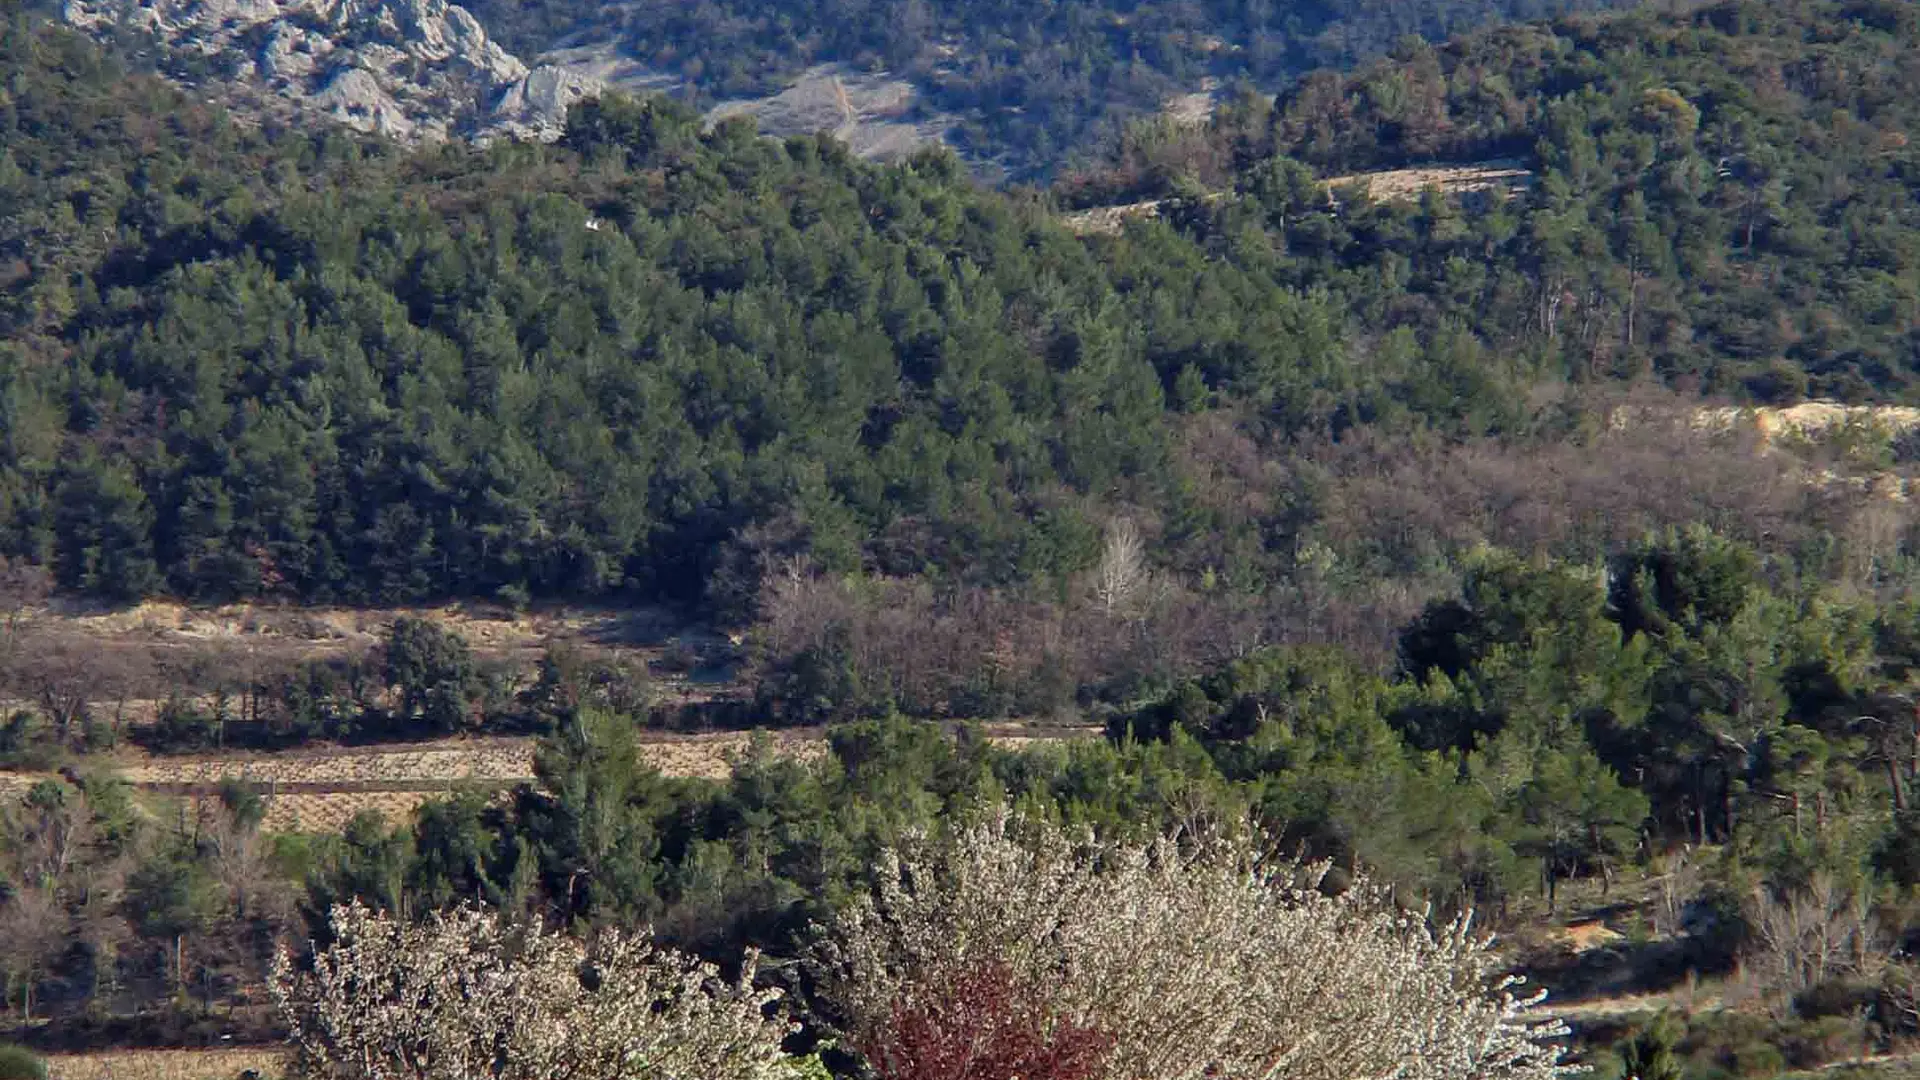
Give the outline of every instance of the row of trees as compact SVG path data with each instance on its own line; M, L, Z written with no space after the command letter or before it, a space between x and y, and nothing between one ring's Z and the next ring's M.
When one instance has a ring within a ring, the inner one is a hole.
M1001 814L883 852L878 884L831 925L814 927L808 964L818 988L805 1004L815 1035L841 1034L883 1080L1019 1077L1037 1080L1398 1075L1544 1079L1565 1074L1563 1028L1528 1016L1540 996L1516 997L1488 945L1461 920L1439 928L1396 910L1386 895L1362 882L1332 894L1317 891L1323 869L1265 862L1245 834L1114 844ZM411 924L350 904L333 908L310 969L283 956L274 985L305 1075L359 1079L629 1077L637 1071L749 1080L819 1075L819 1057L797 1061L781 1053L788 1026L767 1014L780 993L753 991L754 955L734 983L715 968L614 929L578 942L468 907Z
M359 653L323 651L316 659L251 643L215 645L199 649L143 648L140 642L100 640L75 631L56 616L40 615L17 624L0 664L0 702L6 702L0 732L0 765L49 771L75 758L132 741L155 753L176 753L223 749L274 750L316 741L359 742L485 733L516 734L545 730L556 714L595 701L644 717L652 696L647 671L636 659L555 645L532 664L476 655L463 637L434 619L405 616L393 620L380 642Z

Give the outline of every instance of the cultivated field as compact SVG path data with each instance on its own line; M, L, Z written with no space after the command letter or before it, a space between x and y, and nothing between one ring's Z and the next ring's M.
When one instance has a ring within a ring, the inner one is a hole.
M234 1080L250 1069L264 1077L278 1077L285 1055L277 1048L247 1048L231 1050L177 1050L125 1051L53 1056L47 1059L49 1080Z
M45 676L19 682L36 696L0 704L0 709L89 701L94 713L129 728L150 722L169 681L200 685L222 670L245 680L287 664L333 656L366 656L400 617L427 618L461 635L478 655L527 672L544 649L556 644L636 663L650 671L650 688L659 704L679 705L739 694L739 683L726 681L739 657L738 642L706 628L683 626L654 609L545 609L519 613L487 605L371 610L233 605L209 608L154 601L123 610L102 611L55 602L19 612L14 639L30 644L21 661ZM143 792L151 812L170 815L214 795L223 779L239 779L266 795L268 831L337 831L361 811L375 810L392 823L407 820L424 801L458 790L504 791L534 779L532 738L493 737L351 746L315 746L283 751L152 755L128 747L79 765L82 771L104 765ZM669 777L724 779L752 737L746 732L641 734L646 759ZM826 753L823 729L788 729L771 735L777 754L808 761ZM989 734L1006 745L1095 733L1006 723ZM0 771L0 801L15 801L52 772Z
M361 811L374 810L391 823L407 820L423 802L463 789L503 791L533 778L534 739L496 738L265 753L179 757L128 755L119 760L119 775L145 792L204 800L223 779L236 778L258 787L267 798L263 828L271 832L337 832ZM643 755L667 776L724 779L750 739L748 733L650 736L642 740ZM823 735L817 728L777 733L772 737L777 753L808 760L826 753ZM18 798L40 776L0 773L0 797Z
M331 748L274 753L177 757L147 756L132 758L118 768L121 776L135 785L214 784L229 776L260 785L336 785L404 781L446 786L469 781L517 782L533 777L533 743L525 739L483 739L354 748Z
M221 781L230 777L257 786L266 798L265 830L272 832L338 832L360 811L377 810L390 824L407 820L423 802L461 789L503 791L533 779L534 740L527 738L449 739L418 744L306 749L286 752L172 757L125 753L111 763L121 777L151 795L207 800ZM643 734L641 752L665 776L686 778L725 779L753 736L743 731L699 734ZM1098 734L1095 728L1034 728L1016 723L989 727L991 741L1010 748ZM798 760L815 760L828 752L823 728L800 728L769 733L775 753ZM17 800L37 781L52 774L0 773L0 799Z

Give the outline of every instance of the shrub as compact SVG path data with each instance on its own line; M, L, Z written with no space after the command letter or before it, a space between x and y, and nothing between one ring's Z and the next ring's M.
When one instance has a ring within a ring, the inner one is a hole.
M1211 840L1183 848L1168 836L1140 846L1103 842L1001 815L937 841L915 836L882 857L875 893L851 904L821 938L811 958L823 996L837 1011L857 1048L886 1044L906 1016L954 1008L955 986L983 967L1042 993L1034 1008L1050 1033L1107 1032L1112 1042L1095 1075L1108 1080L1170 1080L1363 1076L1549 1078L1572 1071L1550 1040L1566 1034L1561 1025L1530 1022L1525 1014L1540 998L1516 998L1493 953L1464 917L1440 926L1396 908L1385 893L1362 879L1338 896L1325 895L1313 868L1264 862L1247 839Z
M0 1080L46 1080L47 1070L45 1063L37 1056L24 1048L8 1044L0 1044Z
M311 970L299 970L286 954L276 964L272 989L305 1076L352 1080L460 1080L481 1075L498 1080L616 1080L637 1076L698 1076L705 1080L784 1080L792 1070L779 1045L791 1026L765 1015L779 993L751 989L755 958L750 955L738 983L724 983L713 966L620 932L602 933L587 943L534 926L510 927L490 912L464 907L411 925L355 904L334 907L329 918L334 945L314 955Z
M1657 1016L1644 1028L1625 1040L1620 1050L1620 1075L1635 1080L1685 1080L1685 1065L1677 1050L1685 1030L1683 1022L1676 1017L1664 1013Z
M899 998L886 1020L859 1041L857 1048L884 1080L979 1080L983 1078L1019 1078L1023 1080L1087 1080L1099 1074L1115 1040L1096 1028L1050 1019L1040 988L1019 981L1005 964L989 963L962 972L932 994Z

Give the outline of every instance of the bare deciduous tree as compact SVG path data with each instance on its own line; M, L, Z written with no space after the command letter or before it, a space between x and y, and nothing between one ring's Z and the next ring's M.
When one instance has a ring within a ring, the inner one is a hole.
M46 886L30 886L15 890L0 907L0 962L11 989L18 993L23 1019L31 1022L37 988L46 970L67 949L68 916L52 889Z
M1129 518L1122 517L1115 520L1107 527L1101 560L1096 568L1093 585L1094 595L1105 614L1110 616L1124 612L1146 582L1147 574L1143 541L1136 526Z
M1658 878L1659 892L1656 898L1655 927L1657 932L1671 936L1678 936L1683 932L1687 906L1699 891L1701 874L1690 847L1670 857L1666 872Z
M51 576L42 568L0 556L0 700L9 697L14 689L16 653L33 609L44 603L51 591Z
M1845 889L1826 874L1817 874L1803 887L1781 894L1763 888L1755 893L1750 916L1755 942L1745 959L1747 970L1764 991L1785 1000L1836 978L1852 976L1876 977L1887 953L1864 891Z
M1000 815L938 842L917 836L884 857L875 894L847 908L811 956L823 991L848 1019L855 1044L980 965L1002 965L1019 984L1046 988L1053 1022L1111 1032L1115 1041L1101 1074L1107 1080L1442 1078L1550 1078L1571 1072L1554 1041L1565 1028L1527 1016L1541 996L1516 997L1499 961L1464 917L1439 927L1395 907L1385 893L1363 882L1335 897L1321 893L1314 868L1265 862L1249 840L1210 840L1184 849L1169 836L1138 846L1074 837L1056 828Z
M1889 964L1881 979L1882 999L1890 1013L1888 1018L1899 1033L1909 1035L1920 1030L1920 964L1910 957L1905 957Z

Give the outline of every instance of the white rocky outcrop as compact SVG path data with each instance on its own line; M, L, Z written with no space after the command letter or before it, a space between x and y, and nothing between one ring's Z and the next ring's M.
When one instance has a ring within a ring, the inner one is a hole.
M596 96L606 88L599 79L562 66L543 64L512 84L498 97L487 123L495 131L521 138L551 141L563 133L565 119L570 106L581 99Z
M67 0L62 12L69 25L98 32L120 27L151 33L162 52L225 57L243 79L255 81L300 106L358 129L406 140L442 138L452 134L552 139L563 129L567 106L602 89L595 79L554 67L532 69L492 40L472 13L445 0Z

